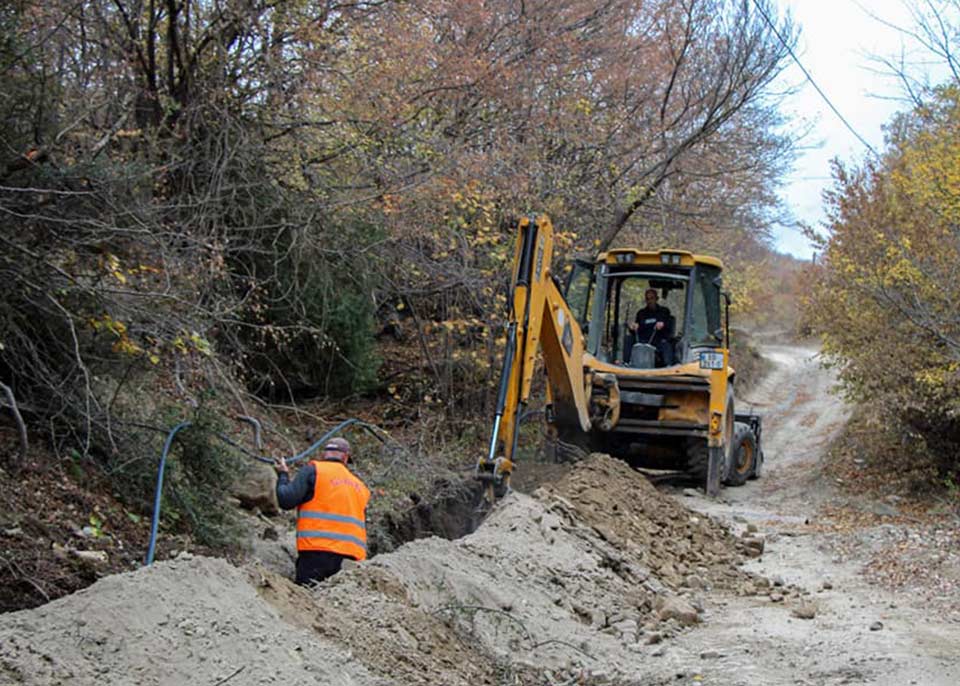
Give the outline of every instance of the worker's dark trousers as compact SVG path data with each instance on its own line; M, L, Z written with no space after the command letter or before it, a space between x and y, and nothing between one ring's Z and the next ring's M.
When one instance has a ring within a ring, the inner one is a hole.
M661 340L657 342L656 347L662 358L663 366L671 366L675 363L674 356L674 351L672 342L668 340Z
M296 565L296 583L303 585L309 585L326 579L340 571L342 563L346 556L331 552L323 551L303 551L298 554Z

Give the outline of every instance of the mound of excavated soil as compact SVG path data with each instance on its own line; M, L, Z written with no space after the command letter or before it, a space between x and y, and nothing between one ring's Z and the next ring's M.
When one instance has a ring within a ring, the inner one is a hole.
M0 676L26 683L214 683L231 676L229 683L430 684L523 684L583 677L585 683L653 683L645 673L654 644L710 616L700 594L710 587L740 592L759 582L739 569L738 541L713 521L684 509L620 462L595 454L557 483L529 495L513 494L501 501L476 532L457 540L421 539L349 569L309 591L257 566L243 571L213 559L178 560L101 581L86 590L43 607L0 617Z
M220 559L198 557L168 561L130 573L108 577L83 590L35 609L0 616L0 683L51 684L217 684L233 675L226 684L292 684L321 683L342 686L370 686L390 683L371 674L350 658L349 649L332 643L314 632L284 622L277 611L260 597L245 572Z
M718 588L742 593L752 591L757 582L762 586L765 581L737 569L749 547L744 540L735 538L726 529L707 517L694 513L656 490L654 486L624 463L601 455L594 455L556 483L545 487L538 496L588 526L624 555L651 569L659 581L672 590Z

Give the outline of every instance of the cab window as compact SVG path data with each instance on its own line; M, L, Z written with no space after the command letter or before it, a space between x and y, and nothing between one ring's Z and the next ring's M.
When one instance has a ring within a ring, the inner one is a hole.
M723 340L716 335L721 326L720 290L721 292L720 273L719 268L698 264L696 270L696 274L692 297L689 340L691 346L716 346Z

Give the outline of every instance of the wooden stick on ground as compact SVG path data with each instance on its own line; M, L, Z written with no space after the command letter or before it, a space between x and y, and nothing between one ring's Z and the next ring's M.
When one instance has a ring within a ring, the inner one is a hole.
M2 382L0 382L0 388L6 396L6 399L19 431L20 443L20 462L23 463L27 460L28 442L28 438L25 424L21 415L12 390L11 388Z

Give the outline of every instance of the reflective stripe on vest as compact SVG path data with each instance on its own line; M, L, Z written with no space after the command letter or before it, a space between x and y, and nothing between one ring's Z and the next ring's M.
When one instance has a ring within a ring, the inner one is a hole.
M361 528L365 529L365 522L356 518L342 515L319 512L301 511L298 516L312 519L316 519L353 524Z
M366 558L365 508L369 499L369 489L339 461L312 461L316 474L313 497L299 508L297 524L297 551L328 551L361 560Z

